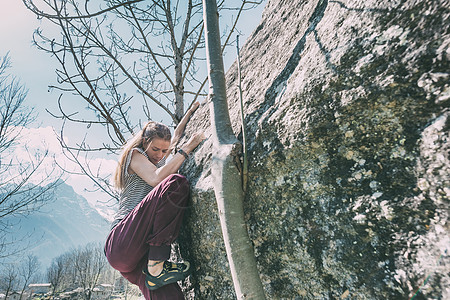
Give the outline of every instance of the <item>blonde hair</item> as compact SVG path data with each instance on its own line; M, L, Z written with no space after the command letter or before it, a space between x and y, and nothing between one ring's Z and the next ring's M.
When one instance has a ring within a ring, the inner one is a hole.
M159 122L149 121L141 130L124 145L122 152L117 165L113 179L114 186L119 189L123 189L125 185L125 170L127 157L134 148L142 148L145 152L150 143L154 138L159 138L167 141L171 141L171 136L170 129L165 125Z

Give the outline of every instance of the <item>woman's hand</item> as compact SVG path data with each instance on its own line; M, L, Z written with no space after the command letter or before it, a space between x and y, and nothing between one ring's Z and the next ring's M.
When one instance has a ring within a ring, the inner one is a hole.
M189 153L193 151L202 141L206 139L205 134L202 132L198 133L195 133L182 148L185 152Z
M176 147L177 144L179 140L183 134L185 129L185 127L191 115L196 111L200 104L197 100L196 102L195 101L191 106L191 107L186 113L180 121L180 122L177 126L174 131L174 135L172 139L171 144L173 148Z
M188 113L192 114L193 113L196 111L200 104L197 100L196 102L193 103L191 107L188 111Z

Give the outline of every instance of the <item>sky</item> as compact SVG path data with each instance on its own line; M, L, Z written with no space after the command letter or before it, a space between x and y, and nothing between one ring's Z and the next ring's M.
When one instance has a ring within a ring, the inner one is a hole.
M23 142L15 154L25 157L25 147L31 151L39 151L47 147L51 155L55 157L58 162L71 168L76 168L63 154L55 133L60 130L60 121L50 115L47 111L58 112L57 101L58 94L49 90L48 86L54 83L56 78L55 71L57 64L48 54L38 50L32 44L32 36L35 29L44 25L36 16L26 9L21 0L0 0L0 57L4 57L8 51L12 65L8 72L17 77L28 90L28 94L25 103L28 107L33 108L38 115L37 120L22 131ZM87 192L92 189L91 181L83 176L69 175L66 182L72 186L77 193L83 195L91 205L96 206L108 200L108 196L100 193ZM259 23L264 4L260 6L247 15L238 23L238 28L241 32L241 48L246 38L250 35ZM98 157L92 164L98 164L103 174L112 174L116 164L116 159L109 157ZM228 51L228 56L225 60L225 66L230 65L235 58L235 51ZM51 169L55 167L52 161L48 159L45 164L46 169ZM67 133L69 139L76 136L79 132L73 131ZM97 136L100 141L102 136ZM50 27L45 30L52 30Z

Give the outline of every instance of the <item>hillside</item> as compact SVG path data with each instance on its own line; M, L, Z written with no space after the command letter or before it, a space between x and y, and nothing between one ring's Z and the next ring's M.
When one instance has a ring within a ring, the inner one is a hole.
M62 182L57 188L54 195L54 199L46 204L39 211L33 212L30 216L23 217L19 220L15 216L14 223L20 222L14 229L14 234L19 237L27 235L32 236L21 242L24 248L28 243L31 245L29 252L38 256L43 268L48 266L53 258L75 247L91 242L104 242L109 228L109 224L95 209L90 206L85 198L75 193L72 187Z

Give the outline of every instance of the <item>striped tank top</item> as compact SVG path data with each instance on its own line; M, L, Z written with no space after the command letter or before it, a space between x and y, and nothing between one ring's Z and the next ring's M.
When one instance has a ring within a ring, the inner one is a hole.
M153 187L148 184L141 178L136 174L130 174L128 170L134 150L135 150L144 155L148 160L148 157L144 150L140 148L133 148L129 153L125 162L124 175L125 184L124 187L120 193L119 202L119 207L114 219L111 225L111 229L113 228L135 208L141 201L153 188ZM156 164L156 167L159 168L163 166L167 160L165 156L161 161Z

